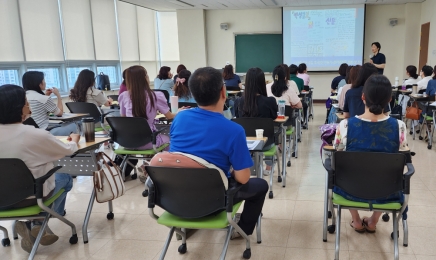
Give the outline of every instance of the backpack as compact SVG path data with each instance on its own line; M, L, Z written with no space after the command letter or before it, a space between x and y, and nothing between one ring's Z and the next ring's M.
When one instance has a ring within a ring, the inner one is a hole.
M110 83L109 76L101 72L101 73L97 75L97 88L100 90L106 90L104 91L110 90Z
M228 189L228 179L225 173L221 169L214 165L199 157L190 154L178 152L169 152L165 151L157 154L152 158L149 164L151 166L167 167L182 168L209 168L218 170L221 176L224 185L226 190Z

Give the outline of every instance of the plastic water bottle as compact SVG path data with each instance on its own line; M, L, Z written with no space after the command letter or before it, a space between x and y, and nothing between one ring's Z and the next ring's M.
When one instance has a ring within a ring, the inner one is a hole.
M285 114L285 101L283 100L279 100L278 103L278 117L280 118L284 118Z

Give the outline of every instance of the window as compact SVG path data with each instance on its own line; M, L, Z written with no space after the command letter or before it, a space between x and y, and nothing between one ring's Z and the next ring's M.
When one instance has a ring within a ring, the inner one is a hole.
M58 88L61 93L67 93L68 89L63 85L65 84L61 84L59 74L59 69L57 68L29 68L28 71L39 71L44 73L44 77L46 84L46 88L49 89L54 87Z
M18 74L18 70L9 69L7 70L0 70L0 85L9 84L20 85Z
M115 84L118 83L117 78L117 67L115 66L97 66L97 75L101 73L105 73L104 74L109 76L109 79L111 84Z
M73 88L75 83L77 79L79 74L81 71L86 69L91 70L91 68L89 67L67 67L66 72L67 70L67 76L68 88L71 89Z

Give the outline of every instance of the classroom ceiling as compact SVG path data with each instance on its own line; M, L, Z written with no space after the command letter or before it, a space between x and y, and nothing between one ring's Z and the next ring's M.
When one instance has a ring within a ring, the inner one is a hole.
M417 3L423 2L426 0L118 0L158 11L173 11L179 9L247 9L270 8L276 8L285 6L289 7L296 6L322 6L335 5L358 4L394 4Z

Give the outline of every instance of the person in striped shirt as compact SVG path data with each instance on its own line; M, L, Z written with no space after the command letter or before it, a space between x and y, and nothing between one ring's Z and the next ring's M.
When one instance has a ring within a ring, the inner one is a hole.
M54 87L51 89L46 89L46 83L44 77L44 73L37 71L29 71L24 74L22 79L23 87L26 92L26 97L29 103L32 112L31 116L41 129L48 129L49 125L49 114L52 113L55 115L60 116L63 114L63 106L61 97L58 89ZM56 95L57 99L57 105L50 96L52 94Z

